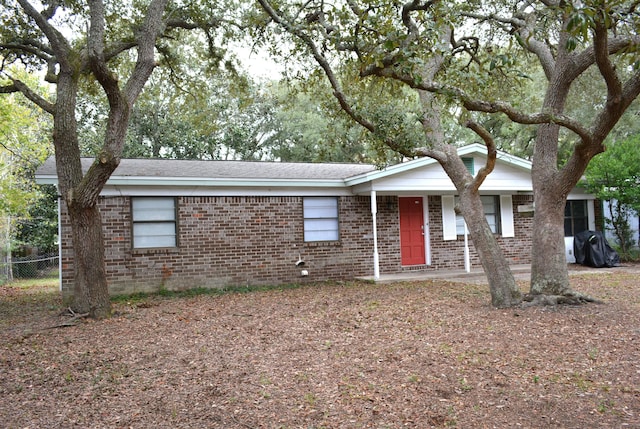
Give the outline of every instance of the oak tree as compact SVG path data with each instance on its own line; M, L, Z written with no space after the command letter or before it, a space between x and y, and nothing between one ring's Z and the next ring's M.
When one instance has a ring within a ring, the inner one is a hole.
M408 156L430 156L440 162L460 193L460 206L490 282L493 305L505 306L519 303L519 298L512 286L512 274L482 218L477 196L483 177L490 172L495 161L495 138L488 130L491 116L503 115L514 124L536 128L532 155L535 208L532 253L531 295L543 297L539 302L580 301L586 298L570 289L564 246L564 208L568 194L578 182L592 157L604 150L603 142L640 91L640 69L638 65L638 13L635 1L602 2L598 1L568 2L557 0L504 2L500 1L479 1L455 2L422 0L382 3L352 0L336 4L318 1L276 3L269 0L258 0L271 21L291 35L299 55L313 58L329 78L340 106L356 121L373 133L381 134L386 144ZM384 123L364 113L343 86L334 68L336 64L352 64L363 81L384 80L400 83L415 90L423 106L420 117L424 138L402 142L397 127L386 127L389 132L381 133ZM466 174L455 152L455 144L443 134L440 119L445 112L453 112L486 143L489 156L487 166L475 177ZM588 76L603 82L603 92L590 104L591 114L578 120L570 109L576 82ZM527 85L532 72L544 76L543 84L533 88ZM517 92L524 88L535 91L527 104ZM559 155L561 140L568 155L566 162L561 162ZM511 295L499 297L499 289Z
M74 2L15 0L0 0L0 43L1 73L6 82L0 89L0 93L19 92L54 118L52 137L55 153L59 192L67 207L71 225L74 256L74 288L71 309L98 319L109 316L111 309L105 270L102 224L97 201L103 186L119 163L133 106L159 61L160 54L169 57L171 43L179 43L180 30L202 29L212 51L219 39L214 36L222 21L214 16L215 8L196 10L195 5L167 0L152 0L141 2L91 0ZM87 171L82 171L78 135L77 109L79 97L87 82L98 88L108 101L108 112L102 143L94 162ZM29 71L41 73L45 80L55 86L55 95L51 97L38 91L10 72L7 65L20 66Z

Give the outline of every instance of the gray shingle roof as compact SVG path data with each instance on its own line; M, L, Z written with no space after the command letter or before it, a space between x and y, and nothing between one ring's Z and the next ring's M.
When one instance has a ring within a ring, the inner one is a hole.
M221 179L308 180L340 180L376 170L374 165L365 164L315 163L228 161L173 160L163 159L122 159L118 167L111 177L147 177ZM55 160L52 156L36 172L37 176L56 176ZM94 160L90 158L82 158L83 171L85 172Z

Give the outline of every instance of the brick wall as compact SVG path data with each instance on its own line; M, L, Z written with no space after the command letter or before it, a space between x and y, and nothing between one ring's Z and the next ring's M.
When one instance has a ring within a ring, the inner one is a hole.
M161 288L176 290L198 287L280 284L352 278L372 274L373 239L369 197L343 197L339 198L340 240L336 242L305 243L303 236L302 197L181 197L177 199L178 211L178 247L174 249L132 249L130 199L126 197L107 197L100 200L105 239L106 266L110 292L116 294L155 291ZM73 264L70 247L71 239L68 228L62 228L63 291L66 295L72 292ZM304 268L309 272L308 277L301 277L301 268L294 266L300 256L305 262ZM68 218L63 204L63 225L68 225Z
M174 249L132 249L130 199L126 197L104 197L100 201L105 238L106 269L111 294L157 291L161 288L176 290L198 287L281 284L344 279L373 275L373 236L369 197L343 197L339 198L340 240L336 242L305 243L303 236L302 197L178 197L178 247ZM409 269L426 270L464 267L464 243L461 236L457 241L442 241L441 201L439 196L428 197L432 259L432 266L401 267L398 210L398 198L382 196L378 199L378 243L381 273L394 273ZM517 205L532 203L531 196L513 196L516 239L499 239L507 257L513 264L530 262L530 242L532 219L517 214ZM73 264L70 246L71 238L64 203L61 208L63 226L62 241L63 293L71 294L73 274ZM300 256L310 276L301 278L301 268L294 265ZM479 261L471 243L472 264L478 265Z

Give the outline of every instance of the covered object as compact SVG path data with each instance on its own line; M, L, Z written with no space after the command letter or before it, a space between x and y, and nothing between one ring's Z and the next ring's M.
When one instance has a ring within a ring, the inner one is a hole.
M608 267L613 267L619 265L620 259L616 251L612 249L605 238L603 233L599 231L584 231L574 236L574 252L576 263L597 268Z

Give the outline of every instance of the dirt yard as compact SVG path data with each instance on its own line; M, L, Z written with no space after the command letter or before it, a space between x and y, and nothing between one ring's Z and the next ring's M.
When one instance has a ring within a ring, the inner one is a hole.
M628 266L605 271L571 276L574 289L591 294L606 303L575 307L496 310L490 307L487 285L438 281L377 285L362 283L322 284L292 289L179 298L155 297L115 304L117 314L107 321L83 321L71 327L54 327L65 322L55 290L35 287L0 286L0 427L7 428L387 428L640 428L640 266Z

